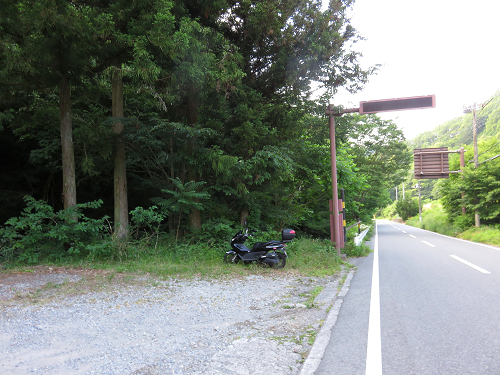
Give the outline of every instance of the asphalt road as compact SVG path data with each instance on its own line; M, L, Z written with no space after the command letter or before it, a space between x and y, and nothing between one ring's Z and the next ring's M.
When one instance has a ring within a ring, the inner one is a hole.
M400 375L405 374L500 374L500 248L490 247L459 240L389 221L377 221L377 235L372 241L374 252L368 257L355 260L357 270L352 280L321 363L316 371L315 375L334 374Z

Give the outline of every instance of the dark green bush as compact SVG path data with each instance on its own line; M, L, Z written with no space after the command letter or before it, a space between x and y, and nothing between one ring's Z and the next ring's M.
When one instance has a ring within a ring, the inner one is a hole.
M418 214L419 214L419 207L418 200L409 198L405 198L407 199L402 199L397 201L396 206L396 211L399 216L405 221L410 217L414 216Z
M102 200L80 204L72 208L55 212L52 207L42 200L38 201L28 195L24 199L27 206L19 217L10 218L0 230L0 258L5 262L35 263L44 258L53 261L58 261L62 258L69 256L84 256L89 252L88 245L100 238L106 227L107 216L101 219L90 219L83 214L83 210L100 208Z

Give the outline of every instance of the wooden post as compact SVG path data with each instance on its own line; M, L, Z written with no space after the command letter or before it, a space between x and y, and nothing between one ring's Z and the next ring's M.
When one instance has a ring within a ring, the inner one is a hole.
M328 109L329 121L330 142L331 158L332 187L333 209L333 221L332 225L333 231L331 239L332 244L334 242L338 252L340 257L340 250L339 243L340 245L339 220L339 214L338 196L337 175L336 156L335 133L335 124L333 112L333 107L331 104Z
M462 147L459 149L460 153L460 167L462 174L461 178L462 177L463 179L463 175L465 166L465 151L463 147ZM466 214L466 210L465 206L462 206L462 215L464 215ZM465 194L463 193L461 193L462 201L463 202Z

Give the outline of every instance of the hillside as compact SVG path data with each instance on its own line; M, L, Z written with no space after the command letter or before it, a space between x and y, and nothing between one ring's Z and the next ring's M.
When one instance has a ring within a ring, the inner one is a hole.
M467 144L473 143L472 113L470 113L448 121L440 125L433 130L422 133L409 142L410 148L447 147L451 149ZM482 110L478 110L476 115L478 127L478 139L495 136L500 138L500 90L491 97L488 104Z

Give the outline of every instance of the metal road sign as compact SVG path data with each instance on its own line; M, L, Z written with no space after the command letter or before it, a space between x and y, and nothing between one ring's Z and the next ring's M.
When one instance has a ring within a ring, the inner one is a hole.
M448 154L448 147L442 147L440 148L436 148L414 149L414 177L417 179L431 179L448 178L450 173L449 169Z

